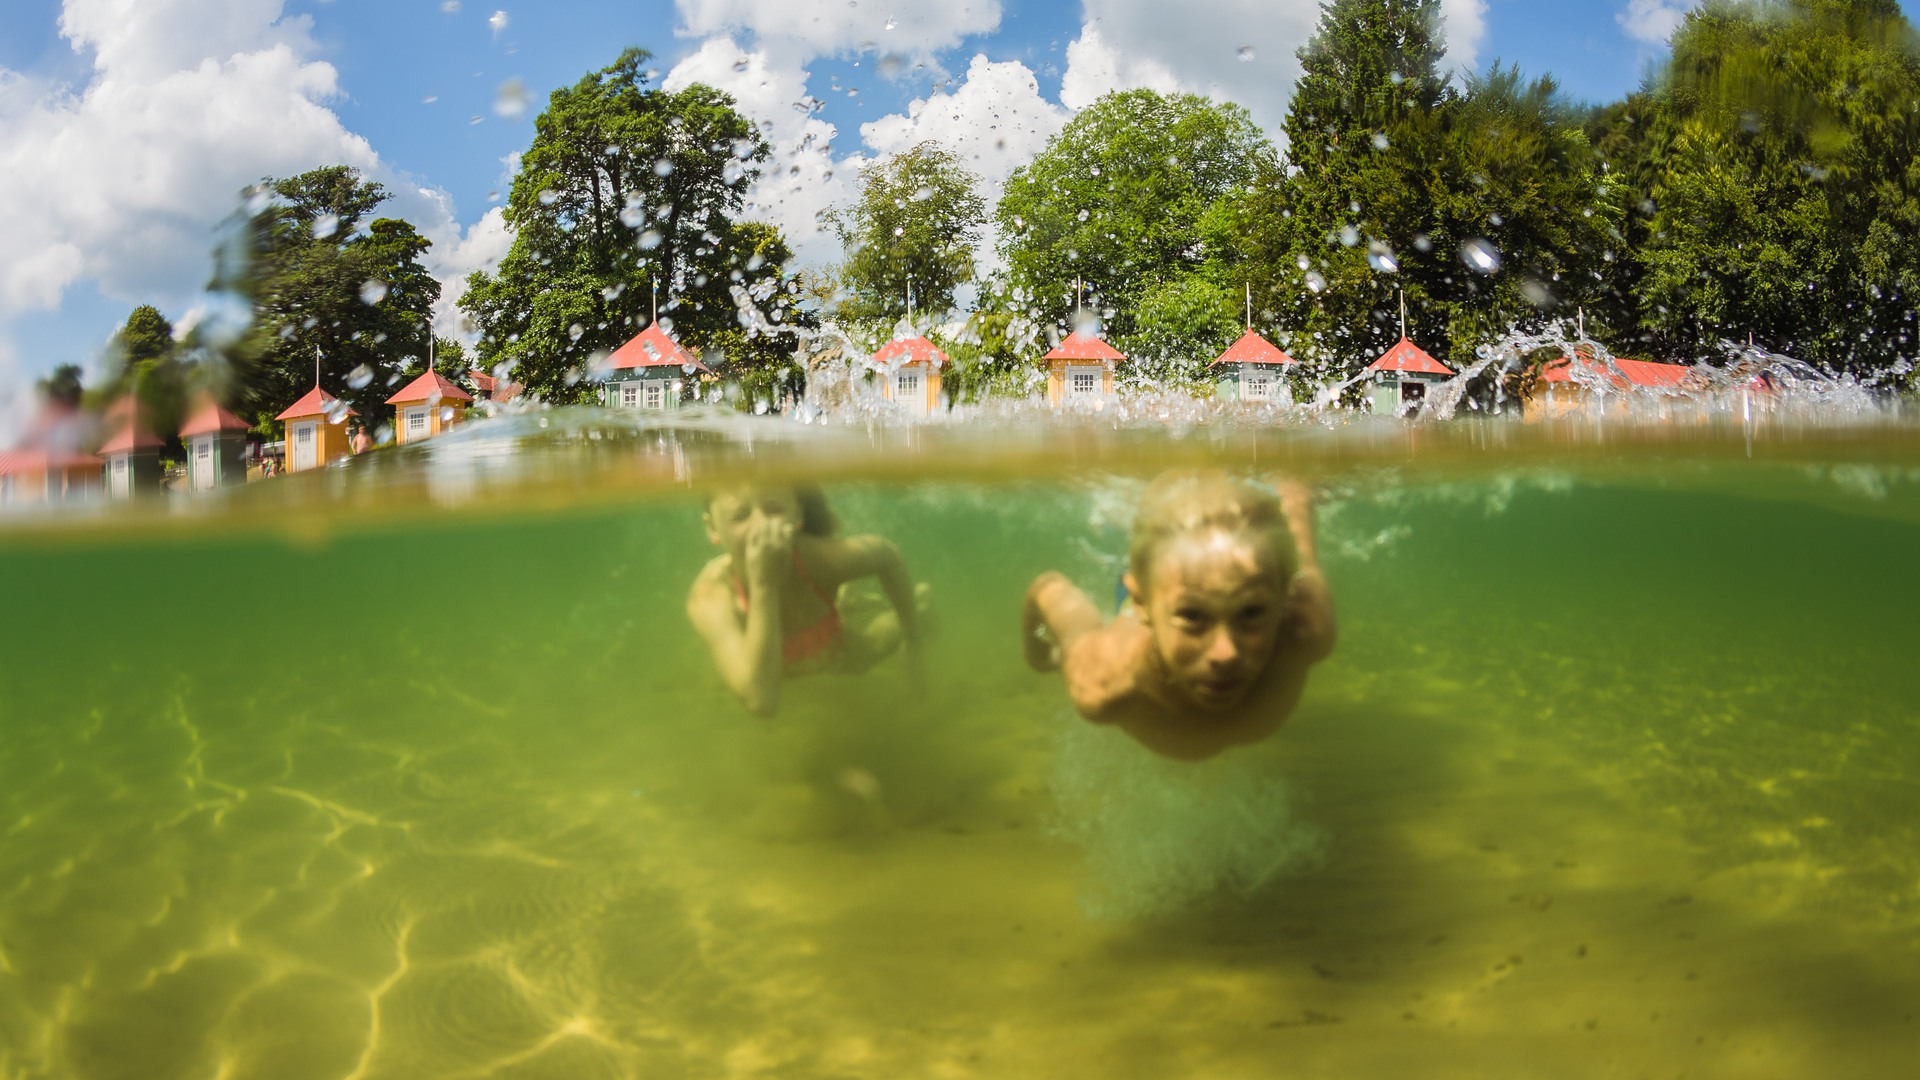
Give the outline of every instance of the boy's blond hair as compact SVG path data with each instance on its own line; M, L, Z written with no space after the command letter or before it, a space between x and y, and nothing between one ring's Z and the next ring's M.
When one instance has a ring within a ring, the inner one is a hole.
M1163 474L1150 485L1142 498L1131 533L1129 549L1130 570L1141 591L1150 587L1149 573L1157 553L1169 539L1202 531L1217 530L1271 546L1280 585L1286 586L1300 566L1297 548L1277 493L1270 486L1231 476L1222 470L1188 470Z

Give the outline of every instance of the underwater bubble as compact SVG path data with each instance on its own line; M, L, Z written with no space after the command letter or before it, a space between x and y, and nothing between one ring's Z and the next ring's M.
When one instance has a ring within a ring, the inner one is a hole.
M321 240L330 238L338 231L339 219L335 214L321 214L314 219L311 226L311 234L314 239Z
M1256 49L1251 45L1240 45L1236 51L1237 59L1241 62L1246 63L1253 62L1256 58Z
M368 305L376 305L386 298L390 289L386 283L377 279L370 279L362 284L359 295L362 302Z
M1500 250L1490 242L1482 238L1474 238L1463 243L1460 250L1460 257L1469 268L1480 274L1488 275L1498 272L1501 266Z
M516 121L524 117L530 105L530 96L524 83L519 78L510 78L501 84L496 91L493 108L496 115L507 120Z
M353 389L361 389L365 387L372 381L374 373L367 365L362 364L355 367L349 374L347 380L348 386Z
M1374 148L1379 151L1384 151L1390 148L1390 141L1388 137L1385 133L1377 132L1371 136L1371 142Z
M1368 263L1377 273L1395 273L1399 268L1396 256L1391 247L1382 241L1374 240L1368 244Z
M637 240L637 246L644 250L652 250L658 248L664 240L663 234L658 229L648 229L640 234Z
M655 174L660 177L665 177L670 175L675 170L672 162L666 158L660 158L654 163L653 170Z

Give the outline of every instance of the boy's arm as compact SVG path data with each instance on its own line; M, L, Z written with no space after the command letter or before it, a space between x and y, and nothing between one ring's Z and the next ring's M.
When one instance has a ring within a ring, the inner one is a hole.
M778 586L752 587L744 627L734 610L735 601L722 560L715 562L721 572L705 571L696 581L688 597L687 612L692 625L707 644L721 678L748 711L759 717L771 717L778 709L783 668Z
M1288 587L1288 619L1294 634L1299 655L1308 663L1318 663L1332 653L1336 636L1334 609L1330 590L1318 562L1312 512L1313 492L1306 486L1294 481L1281 480L1275 485L1299 558L1299 567Z
M1145 630L1126 618L1109 624L1086 594L1060 573L1050 571L1036 579L1028 591L1023 619L1025 648L1029 664L1042 671L1060 669L1077 710L1089 720L1102 723L1119 722L1126 707L1141 704L1139 677L1144 663ZM1043 628L1051 642L1041 636Z

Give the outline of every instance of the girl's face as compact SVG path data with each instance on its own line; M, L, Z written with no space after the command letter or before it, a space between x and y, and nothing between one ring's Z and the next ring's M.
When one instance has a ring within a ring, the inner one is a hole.
M1202 710L1219 711L1241 704L1271 660L1284 613L1284 591L1271 547L1245 535L1208 530L1172 538L1155 557L1145 605L1148 630L1173 688Z
M792 523L797 531L802 522L802 509L794 492L786 489L738 489L717 495L709 503L704 519L709 540L725 550L736 560L743 559L749 533L762 522L776 517Z

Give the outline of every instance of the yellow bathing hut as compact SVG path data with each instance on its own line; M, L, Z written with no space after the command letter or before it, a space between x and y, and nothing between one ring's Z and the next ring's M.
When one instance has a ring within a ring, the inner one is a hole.
M877 373L883 398L897 403L910 415L923 418L939 408L943 370L950 362L949 357L926 337L914 335L889 341L870 358L869 365Z
M431 437L449 429L464 419L465 405L472 402L472 395L430 368L390 397L387 403L395 408L395 430L397 442L402 444Z
M42 409L19 444L12 450L0 451L0 505L46 503L86 499L97 493L103 478L103 459L83 449L91 442L93 427L88 418L72 406L50 402Z
M1048 364L1048 401L1056 408L1071 404L1100 402L1111 398L1114 392L1114 376L1118 364L1127 358L1097 335L1076 330L1042 358Z
M350 448L345 419L358 414L316 384L307 394L275 418L286 425L286 441L285 460L288 473L322 467L337 459L349 456Z
M1614 357L1610 366L1598 360L1592 346L1582 343L1574 346L1574 356L1561 356L1545 363L1524 405L1524 417L1529 420L1548 418L1581 408L1608 396L1623 407L1632 391L1641 390L1671 394L1681 393L1691 387L1693 371L1687 366Z
M98 450L98 456L103 459L107 493L110 498L123 499L160 490L163 474L159 456L164 443L141 418L138 399L129 393L106 413L106 428L111 434Z
M203 396L179 433L187 455L187 490L202 491L245 481L245 437L249 424L223 408L210 396Z

